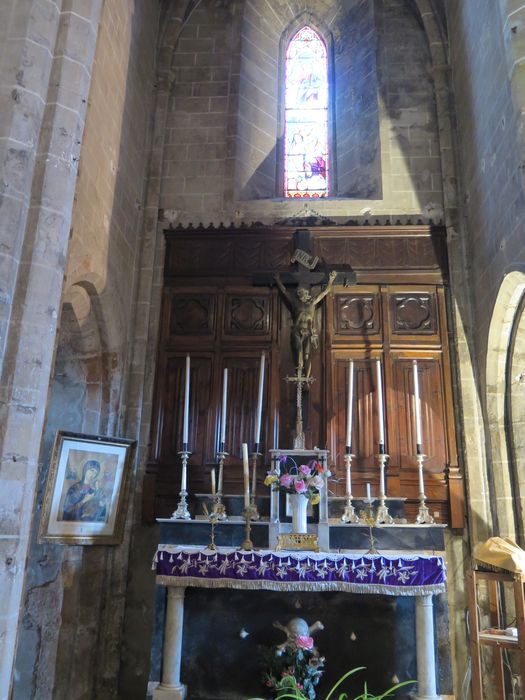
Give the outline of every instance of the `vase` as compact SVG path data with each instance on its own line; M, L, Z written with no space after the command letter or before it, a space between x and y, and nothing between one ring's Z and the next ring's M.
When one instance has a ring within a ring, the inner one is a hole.
M308 500L303 494L291 494L290 497L292 508L292 532L299 534L307 533L307 514Z

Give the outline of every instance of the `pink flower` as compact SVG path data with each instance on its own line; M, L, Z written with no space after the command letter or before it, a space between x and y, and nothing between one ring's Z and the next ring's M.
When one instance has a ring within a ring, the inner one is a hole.
M296 492L299 494L305 493L307 489L305 482L303 479L297 479L294 484Z
M286 488L290 487L292 483L293 479L291 475L287 473L284 473L280 478L280 485Z
M307 650L311 650L314 645L314 639L310 636L304 635L300 635L296 637L296 644L299 648Z
M301 465L299 468L299 472L304 475L307 476L309 476L311 472L310 466L306 465Z

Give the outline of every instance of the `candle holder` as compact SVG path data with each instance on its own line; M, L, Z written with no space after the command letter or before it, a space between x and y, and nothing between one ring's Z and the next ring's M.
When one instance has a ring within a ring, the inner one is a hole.
M218 520L223 520L227 519L226 509L222 501L223 493L222 494L223 482L223 472L225 459L228 455L228 453L224 451L219 451L217 454L217 458L219 469L217 488L213 504L213 512Z
M351 500L353 500L351 482L351 463L354 455L350 453L344 454L344 458L346 469L346 483L347 485L346 502L343 515L341 517L341 521L347 523L358 523L360 519L356 512Z
M419 507L418 514L416 518L416 524L434 524L434 519L430 514L428 507L426 505L426 496L424 492L423 466L427 455L417 454L416 457L418 464L419 490Z
M186 489L187 481L187 466L189 458L192 453L186 450L184 450L177 453L180 455L182 462L181 489L179 496L181 496L177 507L170 519L180 519L187 520L191 519L191 515L188 509L187 502L187 498L188 494Z
M251 521L252 520L256 521L260 519L260 515L257 508L256 501L256 478L257 476L256 471L258 458L263 455L258 451L258 443L256 449L251 455L252 465L252 490L250 500Z
M247 551L253 551L256 549L251 539L251 522L254 518L253 517L253 511L251 505L242 512L245 518L245 539L240 548L240 550Z
M390 455L381 452L378 456L380 467L380 484L379 503L376 514L376 524L393 524L394 520L390 515L386 504L385 473L386 465Z
M215 544L215 527L218 521L218 519L213 511L209 514L206 504L203 504L202 509L205 516L210 523L211 527L210 538L210 542L207 547L208 550L215 551L217 550L217 546Z

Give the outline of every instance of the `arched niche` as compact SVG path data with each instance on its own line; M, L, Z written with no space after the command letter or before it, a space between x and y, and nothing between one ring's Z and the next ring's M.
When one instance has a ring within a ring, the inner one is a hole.
M525 290L525 270L512 270L503 279L495 304L488 337L486 372L486 396L491 458L489 479L493 487L495 530L498 535L516 538L519 530L523 531L523 503L520 491L525 494L523 476L519 476L518 461L523 465L524 442L518 430L520 423L525 420L525 411L518 403L519 396L523 397L521 373L525 356L525 323L523 317L523 309Z

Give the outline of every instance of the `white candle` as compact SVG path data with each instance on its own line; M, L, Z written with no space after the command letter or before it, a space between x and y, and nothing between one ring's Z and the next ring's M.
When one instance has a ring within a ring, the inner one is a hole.
M243 468L244 490L244 505L246 509L249 508L250 502L249 474L248 446L246 443L242 443L242 452Z
M255 438L255 442L258 446L260 442L261 425L262 415L263 393L264 389L265 360L265 353L263 352L261 356L260 366L259 381L258 399L256 421Z
M424 495L425 491L424 487L423 466L423 461L421 458L418 465L419 489L419 493Z
M220 441L223 445L225 443L226 429L226 417L227 395L228 373L228 369L224 367L223 380L223 389L222 404L221 427Z
M347 457L346 468L346 494L349 495L352 493L351 476L351 470L350 459L351 458Z
M212 496L216 496L216 477L215 468L212 468L211 473L211 482Z
M376 361L377 385L378 416L379 420L379 445L383 447L385 442L384 427L384 417L383 396L382 381L381 366L381 362L378 358Z
M370 483L367 483L366 485L366 489L367 499L371 499L371 488Z
M352 440L352 422L353 404L354 382L354 365L353 360L350 360L348 370L349 373L348 378L347 405L347 420L346 441L346 445L349 450L347 451L351 452Z
M187 469L185 464L182 469L181 486L181 491L187 491Z
M188 354L186 357L185 374L185 384L184 405L183 428L183 449L185 449L188 443L189 411L190 387L190 357Z
M413 372L414 390L415 412L416 434L416 443L418 450L418 454L420 453L422 445L422 436L421 413L420 397L418 372L417 361L413 359Z

